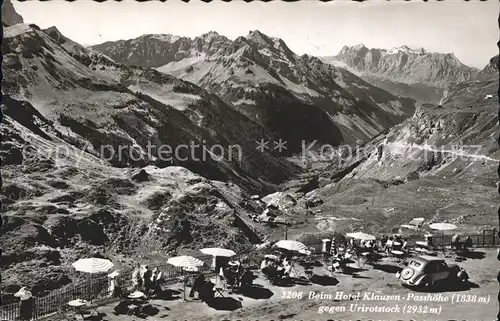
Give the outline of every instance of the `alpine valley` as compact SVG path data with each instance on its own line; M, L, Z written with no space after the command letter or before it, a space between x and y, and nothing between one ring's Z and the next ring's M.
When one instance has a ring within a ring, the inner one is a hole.
M255 30L232 40L211 31L194 38L152 33L133 39L108 42L88 47L82 46L53 27L46 29L22 20L9 1L3 1L3 57L1 146L3 190L2 194L3 210L0 240L3 251L1 263L3 301L8 302L23 283L38 297L81 278L70 266L77 258L94 253L128 266L162 253L170 255L201 248L219 246L250 254L259 246L283 236L282 226L251 220L265 211L268 204L279 204L277 218L289 222L288 237L300 239L306 233L346 232L355 229L388 234L413 217L460 223L462 231L496 227L498 144L498 55L482 71L465 66L452 54L433 53L402 47L388 50L346 46L334 57L317 57L295 54L282 39L272 37ZM318 156L325 144L333 149L327 159ZM170 158L163 155L160 146L172 147ZM195 152L175 147L196 145ZM269 142L266 148L257 149L259 141ZM283 149L275 148L278 141L287 142ZM315 146L304 156L303 147Z

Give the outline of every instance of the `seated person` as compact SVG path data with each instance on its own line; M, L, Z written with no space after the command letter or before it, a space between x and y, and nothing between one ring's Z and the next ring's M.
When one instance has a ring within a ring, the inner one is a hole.
M451 246L452 248L457 250L461 249L461 244L459 235L455 234L456 235L453 235L451 242Z
M464 242L464 249L467 250L472 247L473 243L471 237L469 236L467 236Z
M214 299L214 292L215 284L210 281L208 281L203 284L199 293L199 297L201 301L208 302Z
M244 288L247 287L251 287L253 283L254 277L253 273L249 270L245 270L241 276L240 281L240 287Z
M432 235L425 235L425 242L428 248L430 249L434 247Z
M382 247L385 247L387 240L388 242L388 237L385 235L383 235L380 241Z
M282 279L285 275L285 268L281 266L277 266L276 269L276 276L278 279Z
M404 239L401 247L401 251L405 252L408 251L408 242L405 240Z
M284 275L288 277L290 277L290 275L292 267L291 263L289 261L285 261L282 266L284 271Z
M268 258L264 258L262 262L261 261L260 270L265 274L267 274L269 269L270 262L266 259Z
M206 280L203 273L198 273L198 274L194 280L191 290L189 294L189 297L193 297L195 292L199 292L197 293L199 294L202 287L206 281Z
M269 279L277 277L279 275L278 272L278 267L276 263L274 262L272 262L268 265L267 270L268 271L266 275Z

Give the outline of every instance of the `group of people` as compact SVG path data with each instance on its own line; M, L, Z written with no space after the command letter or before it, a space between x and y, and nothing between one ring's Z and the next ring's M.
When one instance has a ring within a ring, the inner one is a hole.
M277 281L285 279L290 278L291 274L292 266L292 259L290 255L281 254L280 257L269 255L264 257L261 263L260 269L266 277L272 281Z
M464 241L461 241L460 236L457 234L456 234L452 237L451 242L451 247L456 250L462 250L466 251L471 248L473 244L472 240L470 236L467 236Z
M235 289L247 286L250 286L253 282L253 273L248 269L244 268L240 261L231 261L227 263L229 264L223 266L219 268L219 276L222 281L227 283L231 288L232 293Z
M142 266L138 265L132 274L132 281L134 290L143 292L147 296L154 294L158 290L162 279L162 273L156 268L151 270L149 266L145 265Z
M254 276L251 270L244 268L240 261L229 261L228 263L221 266L217 266L214 270L218 271L218 277L221 283L225 283L231 287L231 292L234 292L235 289L239 289L243 290L247 287L249 287L253 284ZM194 278L189 295L189 297L194 297L195 293L197 293L200 300L207 302L214 298L216 284L211 281L206 279L203 273L198 272Z
M406 252L410 249L408 249L408 244L407 240L402 237L398 234L394 234L396 235L390 236L383 235L381 239L381 245L385 253L390 253L395 250L399 251Z

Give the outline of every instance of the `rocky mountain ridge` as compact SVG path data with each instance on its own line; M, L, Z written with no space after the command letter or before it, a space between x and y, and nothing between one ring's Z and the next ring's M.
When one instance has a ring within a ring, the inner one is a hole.
M313 218L308 221L320 231L346 231L359 230L376 233L400 233L410 235L416 232L399 228L400 224L408 222L415 217L424 217L427 223L438 222L447 222L459 225L457 233L477 233L497 227L495 196L497 192L497 169L500 158L500 151L497 144L498 130L498 98L499 78L498 71L477 76L466 82L450 87L440 105L422 104L412 117L382 133L355 150L340 150L329 159L329 168L317 171L317 176L310 180L308 189L304 191L301 186L288 188L284 195L290 195L298 200L299 207L309 204Z
M4 0L2 6L1 10L2 12L2 22L3 26L10 26L24 22L22 16L17 13L11 1L12 0Z
M416 50L405 46L389 49L368 48L362 44L350 47L345 45L336 56L321 58L326 62L345 67L352 71L365 80L394 94L413 98L419 101L435 103L439 100L445 88L454 84L466 81L478 74L479 70L467 66L460 62L454 54L431 53L422 48Z
M158 70L197 84L220 97L239 111L268 128L282 138L291 142L290 146L299 145L302 140L310 140L315 137L324 142L336 145L340 143L354 143L358 140L365 140L384 129L399 122L413 113L414 105L410 99L400 99L382 90L375 88L344 69L338 69L323 63L319 59L307 55L299 56L293 53L282 39L272 38L256 30L243 37L239 37L233 41L214 32L208 33L193 39L168 35L147 35L134 39L125 41L109 42L91 47L121 63L153 67Z

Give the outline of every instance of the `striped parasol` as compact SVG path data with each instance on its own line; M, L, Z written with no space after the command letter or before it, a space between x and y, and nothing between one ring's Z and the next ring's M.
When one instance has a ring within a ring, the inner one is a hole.
M178 256L176 257L168 258L167 263L172 265L176 267L182 267L185 271L199 267L203 266L204 262L191 256ZM184 283L183 300L187 299L186 298L186 280L187 282L186 278L183 283Z
M177 267L199 267L204 265L204 262L191 256L178 256L176 257L168 258L167 263Z
M77 271L91 274L104 273L108 272L114 265L110 260L98 258L84 258L86 259L81 259L73 263L72 265Z
M290 251L300 252L301 251L306 251L308 250L306 246L302 243L297 241L291 240L281 240L274 245L275 247Z

